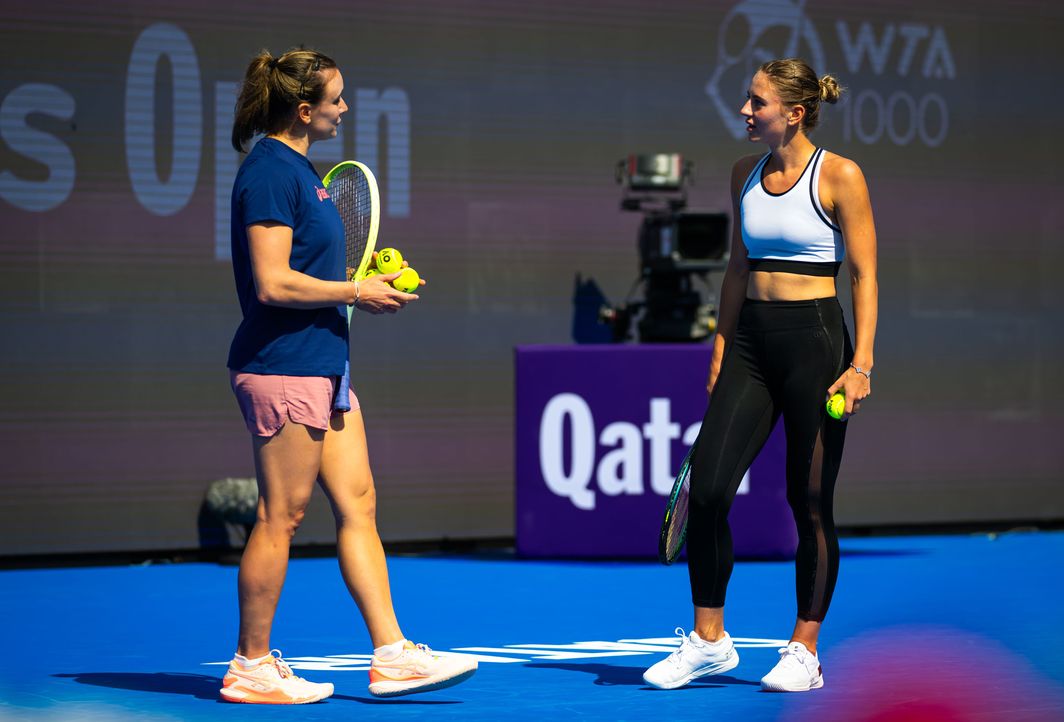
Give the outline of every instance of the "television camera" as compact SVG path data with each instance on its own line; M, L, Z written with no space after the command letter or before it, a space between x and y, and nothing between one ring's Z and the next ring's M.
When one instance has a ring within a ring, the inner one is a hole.
M638 235L640 274L627 300L619 306L602 306L598 320L609 325L616 343L630 338L632 321L636 320L639 342L700 342L708 339L716 329L716 294L709 280L709 274L726 268L729 242L729 214L687 209L687 190L692 178L693 164L678 154L631 155L618 163L616 177L623 190L621 209L644 214ZM631 300L638 286L643 286L642 300Z

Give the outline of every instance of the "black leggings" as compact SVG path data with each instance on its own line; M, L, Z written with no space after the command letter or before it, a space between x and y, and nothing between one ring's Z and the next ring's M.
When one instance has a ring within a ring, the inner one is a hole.
M732 539L727 517L739 484L782 413L786 435L786 470L787 498L797 526L796 586L799 618L809 621L822 621L829 606L838 573L839 553L831 502L844 444L846 424L830 419L825 412L826 390L850 364L853 352L840 305L835 297L805 301L768 302L745 299L736 332L726 349L723 362L696 444L692 469L687 548L693 603L700 607L722 607L733 566Z

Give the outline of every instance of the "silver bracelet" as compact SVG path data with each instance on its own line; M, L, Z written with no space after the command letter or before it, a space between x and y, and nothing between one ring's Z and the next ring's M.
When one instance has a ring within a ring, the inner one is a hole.
M866 378L870 380L871 376L871 370L865 370L860 367L856 366L852 363L848 365L855 370L859 374L866 376Z
M351 305L357 304L360 298L360 287L358 281L353 281L356 289L356 295L354 300Z

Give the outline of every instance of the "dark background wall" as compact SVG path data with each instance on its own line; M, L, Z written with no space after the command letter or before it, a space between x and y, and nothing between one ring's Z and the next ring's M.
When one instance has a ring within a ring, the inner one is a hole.
M251 54L303 43L334 56L344 73L349 111L339 140L315 146L313 158L322 172L339 159L358 156L378 169L385 202L381 243L402 248L429 282L420 302L395 318L359 317L354 327L353 362L379 488L381 529L386 540L505 536L513 533L513 345L569 341L574 275L591 275L618 301L635 279L637 215L619 211L614 164L630 152L679 152L696 163L692 207L727 211L729 168L751 148L734 127L752 69L764 59L798 53L848 86L843 105L827 108L815 141L860 162L870 182L880 241L881 303L874 396L852 428L837 505L840 523L859 526L965 521L1044 520L1064 518L1062 394L1056 364L1062 353L1062 213L1059 68L1064 12L1056 2L844 2L821 0L518 2L401 0L384 3L321 0L310 5L270 2L4 2L0 35L0 513L0 554L194 547L196 511L211 480L252 474L249 442L228 387L224 361L238 313L228 261L228 193L238 157L228 146L234 91ZM319 498L300 537L304 541L328 541L332 524Z

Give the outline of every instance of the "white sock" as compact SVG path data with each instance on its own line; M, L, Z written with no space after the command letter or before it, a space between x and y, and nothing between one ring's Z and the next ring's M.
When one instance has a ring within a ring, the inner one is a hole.
M389 661L399 656L402 652L405 646L406 640L402 639L397 642L379 647L374 649L374 655L383 661Z
M268 654L259 658L250 659L238 654L234 654L234 660L243 670L249 670L258 666L272 655Z

